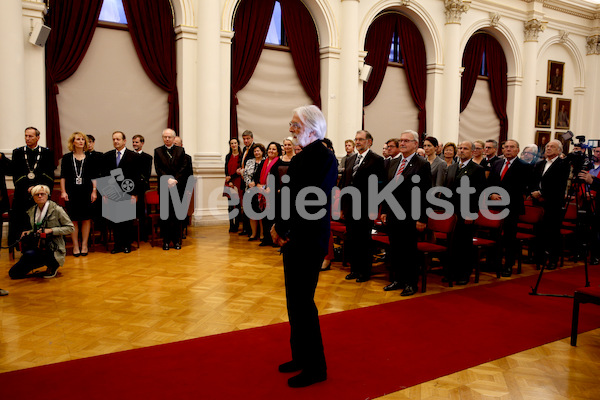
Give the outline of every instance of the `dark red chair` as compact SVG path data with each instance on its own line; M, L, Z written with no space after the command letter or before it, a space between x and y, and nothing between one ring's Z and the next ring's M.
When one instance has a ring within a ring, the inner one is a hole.
M440 260L447 253L449 248L447 244L443 245L436 242L439 236L443 236L447 242L450 239L456 225L457 217L453 214L447 218L439 219L428 218L427 229L433 233L432 241L420 241L417 243L418 251L423 255L422 272L422 286L421 291L422 293L426 292L427 276L428 273L431 268L431 262L434 255L436 255ZM452 280L449 281L449 286L452 287Z
M482 251L487 250L489 255L490 250L496 250L500 246L500 242L502 229L502 220L489 219L480 212L479 213L477 218L474 222L476 228L476 232L473 238L473 245L476 249L477 259L475 265L476 270L474 283L478 283L481 269L480 263ZM501 261L500 264L496 266L497 277L500 278L501 272Z
M519 223L522 223L533 228L531 231L527 230L526 232L518 231L516 237L518 244L518 250L517 254L518 266L517 273L520 274L522 270L522 254L523 248L526 244L531 249L536 238L535 232L535 228L540 222L543 217L544 211L542 207L530 205L526 205L524 214L519 216ZM536 261L536 268L540 270L540 254L534 254Z
M576 346L577 342L578 327L579 311L579 305L585 303L591 303L596 305L600 305L600 287L585 287L577 289L574 293L574 298L572 319L571 336L571 346Z
M157 190L149 190L145 192L146 217L150 220L151 224L151 232L152 236L150 240L149 240L152 247L153 247L158 231L159 227L160 215L160 204L158 192Z

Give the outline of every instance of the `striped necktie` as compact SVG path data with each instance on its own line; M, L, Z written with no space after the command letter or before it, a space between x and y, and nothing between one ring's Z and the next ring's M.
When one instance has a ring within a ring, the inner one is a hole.
M353 178L356 173L360 164L360 162L363 156L360 154L358 154L354 164L353 169L353 170L352 174Z
M395 177L395 179L398 179L400 175L401 175L404 170L406 166L407 160L407 158L403 158L397 171Z

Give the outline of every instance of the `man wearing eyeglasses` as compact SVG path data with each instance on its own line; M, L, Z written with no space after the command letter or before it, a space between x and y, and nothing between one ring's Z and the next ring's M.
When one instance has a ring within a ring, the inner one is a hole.
M389 291L402 289L401 296L410 296L416 293L419 274L419 268L417 242L418 234L426 229L427 217L425 211L428 206L426 195L432 184L430 163L425 159L417 155L418 141L418 133L409 130L402 133L398 143L401 156L391 161L387 170L387 181L389 185L392 181L400 183L394 190L393 194L405 215L397 215L393 207L385 202L382 205L381 221L388 227L388 234L390 242L390 277L391 283L383 289ZM412 193L414 187L419 189L418 201L414 203ZM414 217L417 211L418 217Z
M349 195L342 195L341 200L342 217L345 221L346 229L345 252L351 266L351 272L344 278L348 280L356 280L356 282L365 282L370 279L372 264L371 233L377 215L370 216L368 212L368 181L371 176L375 176L378 182L382 182L384 175L384 158L370 150L373 143L373 136L367 131L361 130L356 133L355 140L357 153L348 158L340 182L340 189L351 187L357 188L360 194L360 199L354 199ZM360 216L353 215L353 208L360 210Z
M491 166L500 158L497 156L498 142L495 140L487 140L485 143L484 150L485 156L481 164L484 168L486 172L486 177L489 177Z

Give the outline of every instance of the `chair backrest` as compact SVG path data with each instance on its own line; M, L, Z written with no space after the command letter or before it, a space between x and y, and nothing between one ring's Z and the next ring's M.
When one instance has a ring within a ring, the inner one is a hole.
M489 229L500 229L502 225L502 220L500 219L491 219L484 216L480 211L476 220L475 219L475 224L477 227ZM489 212L492 212L490 213L497 214L497 212L491 211Z
M574 202L570 202L566 205L566 209L564 219L567 220L577 220L577 210L578 208L576 203Z
M453 232L457 219L456 215L452 214L450 217L442 219L434 219L430 217L428 219L428 227L431 231L436 232L449 234Z
M519 216L519 221L529 224L536 224L540 222L542 218L544 213L544 208L537 206L530 206L526 205L524 214Z
M158 191L156 190L149 190L145 192L145 203L148 205L159 205L159 198Z

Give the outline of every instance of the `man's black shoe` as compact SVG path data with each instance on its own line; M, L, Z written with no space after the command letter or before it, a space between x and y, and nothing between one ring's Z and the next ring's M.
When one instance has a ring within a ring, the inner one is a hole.
M463 285L467 285L469 282L469 280L467 279L463 279L465 280L460 280L456 281L456 285L463 286Z
M383 288L384 291L389 291L398 290L403 288L401 284L399 282L395 281L392 282L392 283L388 285Z
M599 265L600 263L600 258L598 257L593 257L592 259L591 257L590 264L593 265Z
M502 277L511 277L512 275L512 267L511 269L507 269L502 271L501 274Z
M115 247L112 251L111 249L111 254L116 254L124 251L124 249L122 248L117 248Z
M288 385L293 388L306 387L319 382L325 381L327 378L327 372L316 373L307 371L304 371L299 374L289 379L288 380Z
M357 273L353 272L349 273L351 274L346 275L345 279L347 280L351 280L356 279L360 276Z
M356 282L360 283L369 281L370 279L369 275L359 275L356 280Z
M293 360L282 364L278 367L279 372L284 373L290 373L300 371L302 368Z
M123 252L127 254L131 252L131 251L130 247L124 247L123 250Z
M175 242L174 247L176 250L180 250L181 248L181 243L176 243Z
M551 262L551 264L550 262L546 268L548 270L555 270L557 268L557 264Z
M163 243L163 250L169 250L169 244L167 243Z
M405 296L403 297L414 295L416 292L415 288L414 288L410 285L406 285L404 289L401 294L401 296Z

